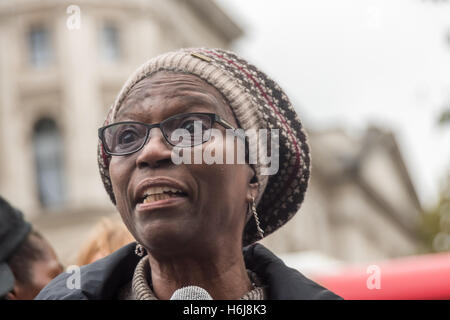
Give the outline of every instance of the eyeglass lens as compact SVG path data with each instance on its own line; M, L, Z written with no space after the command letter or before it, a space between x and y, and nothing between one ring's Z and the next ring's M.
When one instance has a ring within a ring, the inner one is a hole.
M206 114L185 114L171 117L160 123L160 128L165 138L171 145L181 147L189 147L201 144L209 140L210 136L210 130L212 126L212 120L210 116ZM103 132L104 140L109 151L116 154L124 154L136 151L144 145L150 128L148 125L140 123L118 123L108 127Z

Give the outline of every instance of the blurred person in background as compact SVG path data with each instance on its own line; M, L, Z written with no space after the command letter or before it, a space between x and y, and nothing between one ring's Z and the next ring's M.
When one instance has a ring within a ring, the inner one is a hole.
M20 211L14 208L4 199L0 195L0 300L31 300L55 277L63 271L63 268L50 244L27 222L24 220L23 215Z
M80 266L89 264L108 255L135 240L123 223L119 219L106 218L102 218L99 223L95 226L91 235L87 242L82 247L78 254L77 263Z

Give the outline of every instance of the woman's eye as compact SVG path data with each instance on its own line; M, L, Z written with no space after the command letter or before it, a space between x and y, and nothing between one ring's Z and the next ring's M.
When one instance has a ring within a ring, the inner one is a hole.
M137 139L137 135L134 131L130 130L126 130L126 131L120 133L118 137L118 143L121 144L127 144L135 142Z
M180 127L181 128L187 130L189 133L194 134L195 130L196 127L197 129L197 131L202 132L208 129L203 122L203 121L196 119L198 120L190 120L184 121Z

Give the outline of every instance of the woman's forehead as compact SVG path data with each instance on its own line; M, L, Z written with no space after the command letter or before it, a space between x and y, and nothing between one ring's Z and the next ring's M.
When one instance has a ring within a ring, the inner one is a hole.
M187 86L187 87L192 86L199 89L202 88L207 90L211 89L215 90L215 88L210 85L205 81L197 76L190 74L183 73L177 72L165 71L161 71L154 74L153 75L142 80L152 84L155 87L161 86L164 87L168 85Z
M165 107L173 108L180 111L175 113L187 112L194 107L202 107L211 112L215 112L236 124L234 116L230 108L225 99L217 89L198 77L193 75L165 71L159 72L138 82L130 91L121 106L116 115L116 120L125 118L130 114L149 108L155 103L163 103Z

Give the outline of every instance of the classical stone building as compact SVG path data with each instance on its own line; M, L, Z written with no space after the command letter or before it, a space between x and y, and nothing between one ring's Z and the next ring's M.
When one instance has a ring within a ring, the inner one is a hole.
M70 1L54 0L2 0L0 6L0 105L0 193L25 212L27 216L53 243L66 261L99 216L110 214L114 211L100 181L96 162L97 128L101 126L108 109L126 79L139 65L157 54L179 47L202 46L228 48L231 42L242 34L242 30L214 1L144 0L111 1L91 0Z
M295 256L287 254L291 252L305 251L320 253L319 257L324 254L334 260L345 262L358 262L379 260L418 253L422 247L419 230L421 207L399 149L393 134L371 126L360 138L347 134L344 130L340 129L317 132L310 130L309 135L312 157L312 170L310 183L305 200L299 212L284 228L270 236L263 242L278 252L283 252L292 258L291 262L295 265Z
M190 0L136 0L118 1L85 0L75 1L51 0L2 0L0 6L0 121L0 193L25 212L26 216L52 243L64 262L72 263L81 244L101 216L118 216L101 185L96 162L97 128L101 126L106 112L124 81L137 66L156 54L178 47L203 46L228 48L243 31L214 1ZM308 129L312 148L313 168L310 187L300 213L282 229L262 241L279 254L310 249L343 261L355 261L383 258L414 253L419 243L416 230L420 207L393 135L371 128L364 137L358 140L352 139L341 131L314 132Z

